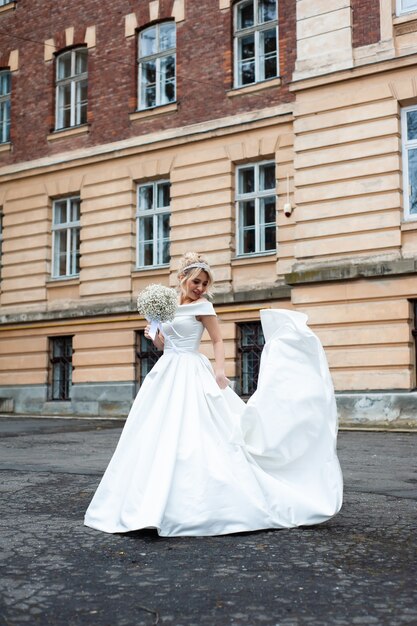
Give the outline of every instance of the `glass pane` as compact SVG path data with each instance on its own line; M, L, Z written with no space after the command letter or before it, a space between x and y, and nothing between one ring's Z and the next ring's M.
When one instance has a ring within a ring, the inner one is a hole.
M86 123L87 119L87 81L76 82L76 124L81 124Z
M277 13L276 0L259 0L258 5L258 22L261 23L277 19Z
M151 216L149 217L141 218L140 221L140 227L141 231L140 234L140 238L142 241L146 241L153 240L153 217Z
M240 202L240 219L242 227L249 226L253 226L255 223L255 203L252 199L251 201Z
M65 276L67 272L66 268L67 250L67 233L66 229L55 232L54 251L54 276Z
M255 188L255 182L254 167L239 169L239 194L249 193L253 193Z
M159 222L158 227L159 237L165 239L169 237L170 227L170 215L168 214L163 214L158 216L158 220Z
M153 265L153 243L147 243L145 244L144 245L144 260L143 265L148 266Z
M262 198L260 202L261 210L260 218L260 222L264 224L272 223L275 224L276 218L276 212L275 197L269 197L267 198Z
M71 267L70 274L79 274L79 260L80 256L79 252L80 246L80 228L74 228L71 233L71 237L72 241L71 246Z
M156 90L155 86L151 86L153 87L147 87L145 93L145 98L144 100L145 104L145 108L148 108L156 106Z
M156 26L147 29L140 33L139 44L139 56L143 57L157 53L157 39Z
M66 53L62 54L58 57L57 66L57 79L60 80L71 76L71 51Z
M417 149L408 150L408 161L409 183L409 208L410 214L417 215Z
M255 55L255 47L254 34L251 34L244 37L239 38L239 47L238 45L239 53L239 60L250 60L254 59Z
M276 52L277 48L277 36L276 38L277 33L276 28L272 28L274 29L263 31L261 33L261 49L265 55L272 54L270 53Z
M153 207L153 185L143 185L139 187L139 210L151 210Z
M167 22L160 25L160 33L159 50L162 51L170 49L175 48L176 44L176 27L175 22Z
M4 96L9 94L11 90L11 83L10 72L6 71L7 72L1 72L0 75L0 96Z
M87 58L88 53L86 49L82 49L75 51L75 74L79 74L87 72Z
M264 58L263 71L263 79L267 80L275 77L278 75L277 64L277 58L275 52L274 55L266 58Z
M157 185L157 207L161 208L170 207L170 183L161 183Z
M410 140L417 139L417 110L407 111L407 139Z
M61 201L56 201L54 204L54 223L55 225L60 224L62 224L67 222L67 203L66 199Z
M401 11L409 11L416 10L417 12L417 4L416 0L402 0L401 3Z
M237 29L241 29L250 27L254 25L254 6L253 0L244 4L243 3L238 7L237 12Z
M170 260L170 243L169 241L165 241L163 242L162 251L162 263L164 264L168 264Z
M269 226L265 228L265 250L275 250L276 246L276 229L275 225L273 226Z
M260 176L259 187L261 191L268 190L272 189L275 190L275 163L267 164L259 166L259 172Z
M243 248L242 253L246 254L247 253L251 253L255 252L255 230L253 229L243 230Z
M156 66L155 61L149 61L142 64L142 71L141 75L142 83L148 86L156 83Z
M78 199L74 199L70 201L71 205L70 209L71 215L70 217L71 221L79 221L80 217L80 200Z
M160 82L160 96L161 100L159 104L166 104L175 100L175 58L172 56L161 58L159 63L160 72L159 76Z
M251 84L255 82L255 64L254 60L249 62L241 62L239 65L239 80L241 85Z

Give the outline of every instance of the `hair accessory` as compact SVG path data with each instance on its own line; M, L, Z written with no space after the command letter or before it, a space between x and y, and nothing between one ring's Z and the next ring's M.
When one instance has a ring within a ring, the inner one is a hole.
M184 267L182 271L184 272L191 269L195 268L199 268L209 272L210 271L210 267L207 263L201 262L196 262Z

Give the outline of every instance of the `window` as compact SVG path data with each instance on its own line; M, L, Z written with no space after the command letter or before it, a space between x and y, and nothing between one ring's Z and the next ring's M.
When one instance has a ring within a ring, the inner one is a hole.
M402 15L402 14L410 12L417 11L417 0L397 0L397 15Z
M235 5L234 23L235 49L235 88L271 79L276 78L279 72L278 61L278 23L277 0L243 0Z
M10 117L11 95L11 76L10 71L6 70L4 71L0 71L0 143L8 143L10 139Z
M54 278L75 276L79 274L80 242L80 199L77 197L70 197L54 201L53 206L53 236L52 255L53 259L52 268L52 277Z
M406 108L402 110L402 128L403 150L403 175L404 219L417 219L417 106Z
M169 263L170 257L169 248L170 244L169 240L170 224L170 183L167 181L156 181L138 186L138 190L137 233L137 267L141 268L151 266L165 265Z
M237 169L237 192L236 196L238 235L237 250L238 255L244 255L265 253L276 249L276 206L275 183L275 162L264 162L256 164L242 166Z
M87 123L87 55L88 53L86 48L79 48L62 53L57 57L56 70L56 128L57 130Z
M0 6L3 6L11 3L12 2L16 1L14 0L0 0Z
M72 380L72 336L58 336L50 339L50 399L55 400L69 400L70 396Z
M150 371L162 354L155 346L152 341L145 338L144 331L138 331L134 334L136 335L135 347L136 379L138 387L141 385L145 377Z
M238 391L240 395L246 397L252 395L256 389L258 378L261 354L265 342L260 322L248 322L238 324L237 349Z
M176 26L174 22L166 22L149 27L139 33L138 53L139 73L138 79L139 91L139 109L146 109L175 102L176 96Z

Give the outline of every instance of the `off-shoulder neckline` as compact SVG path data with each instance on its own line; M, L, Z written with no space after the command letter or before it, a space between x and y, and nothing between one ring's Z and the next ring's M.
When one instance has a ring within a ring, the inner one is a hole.
M187 306L192 306L198 304L206 303L210 304L209 303L207 299L202 299L200 300L195 302L183 304L179 304L178 306L180 307Z

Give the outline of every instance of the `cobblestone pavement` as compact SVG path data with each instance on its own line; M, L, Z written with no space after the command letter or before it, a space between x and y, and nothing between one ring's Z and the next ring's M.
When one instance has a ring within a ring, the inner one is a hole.
M325 524L314 527L203 538L159 538L152 530L109 536L82 526L83 514L119 436L121 424L113 421L1 418L0 423L0 447L1 497L0 512L2 566L0 572L1 593L0 626L149 626L157 624L181 626L263 625L268 626L338 625L417 625L416 563L415 534L417 489L415 455L416 434L353 432L342 432L339 437L339 452L345 478L345 503L340 514Z

